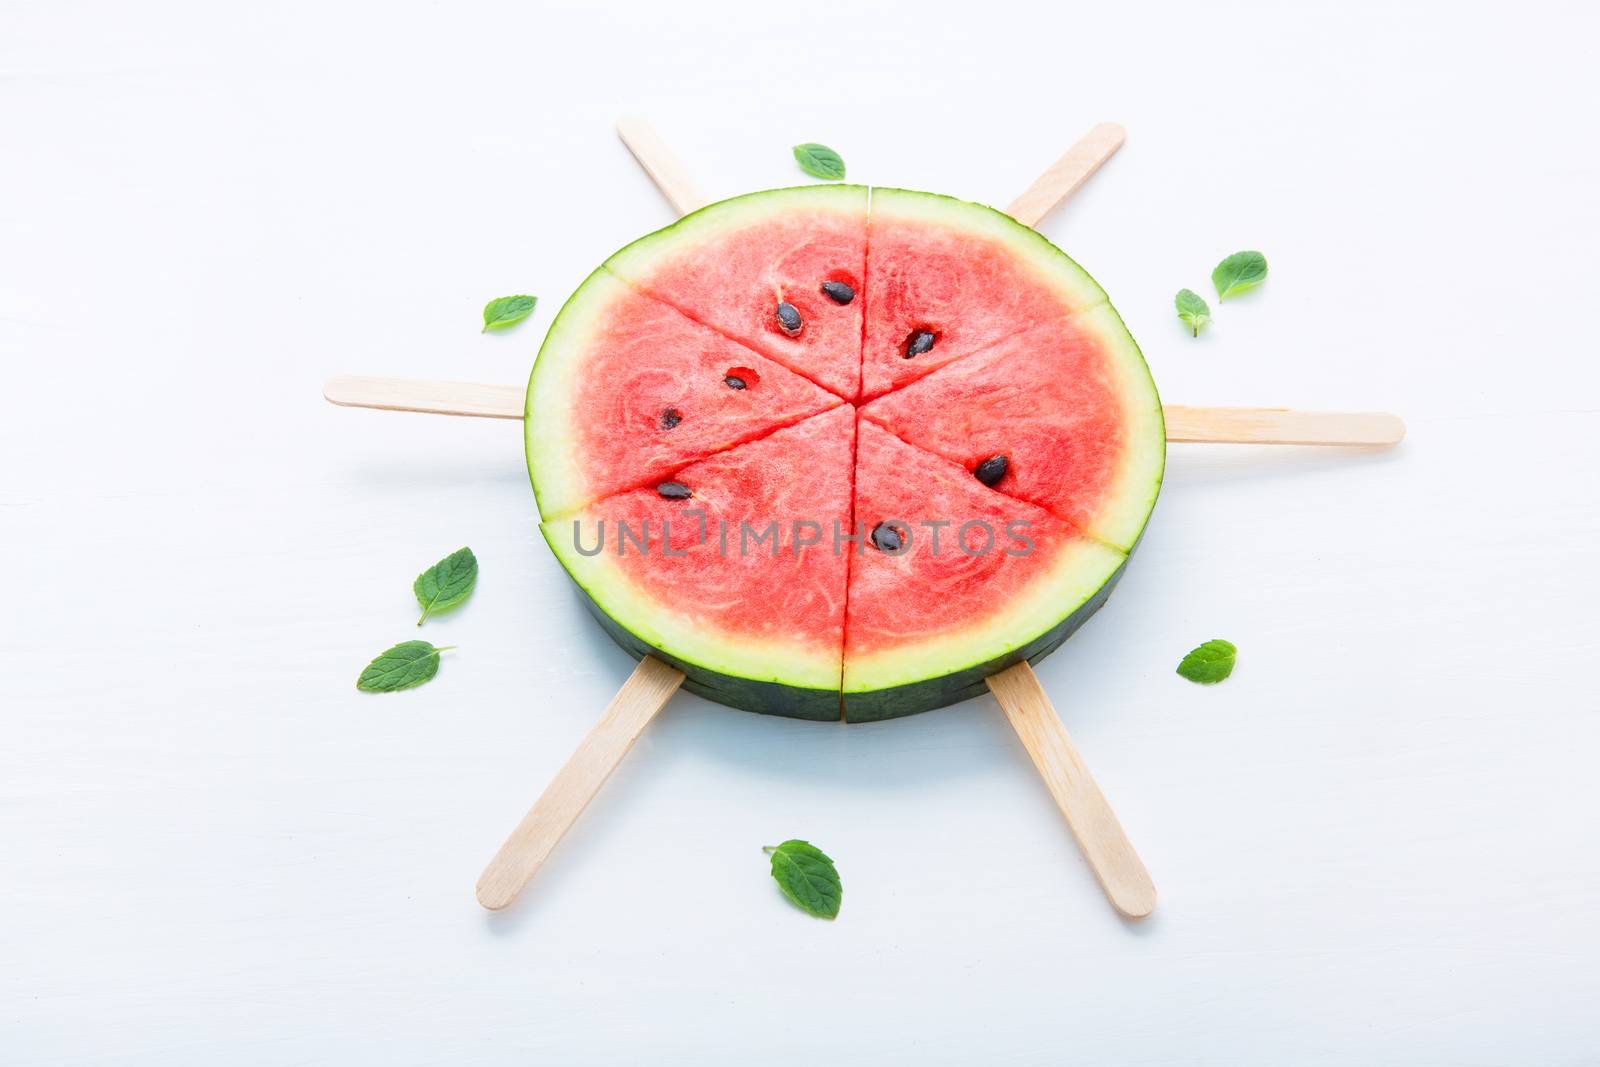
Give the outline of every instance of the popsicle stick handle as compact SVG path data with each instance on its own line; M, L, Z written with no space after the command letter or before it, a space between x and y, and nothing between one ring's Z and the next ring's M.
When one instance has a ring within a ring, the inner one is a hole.
M699 189L678 157L661 139L647 122L640 117L630 116L617 121L617 131L620 138L675 210L681 215L689 214L712 201Z
M481 906L497 911L513 903L646 727L682 684L685 675L651 656L643 658L599 720L497 852L477 882L476 895Z
M1221 408L1166 405L1164 409L1168 440L1175 442L1366 446L1392 447L1405 437L1405 423L1397 416L1385 413L1350 413L1301 411L1282 408Z
M384 410L462 416L514 419L523 419L525 391L519 386L478 383L353 376L330 378L324 385L324 398L336 405Z
M1130 918L1142 918L1152 913L1156 903L1156 890L1146 868L1128 840L1122 826L1091 775L1029 664L1024 661L986 680L1063 815L1104 892L1117 911Z
M1126 131L1119 123L1104 122L1098 124L1070 148L1030 185L1007 209L1007 213L1027 226L1034 227L1051 211L1075 192L1121 147L1126 138Z
M1381 413L1313 412L1279 408L1217 408L1170 405L1164 407L1169 442L1381 446L1393 446L1405 436L1405 425L1397 416ZM522 419L524 412L524 390L519 386L350 376L330 379L324 386L325 397L336 405L384 410L509 419Z

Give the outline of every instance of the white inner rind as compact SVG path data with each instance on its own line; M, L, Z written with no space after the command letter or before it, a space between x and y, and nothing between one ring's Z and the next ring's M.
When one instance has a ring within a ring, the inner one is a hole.
M859 218L866 213L868 187L857 185L820 185L779 189L737 197L702 208L671 225L634 241L606 260L604 266L622 278L639 285L647 284L661 261L677 249L700 244L753 223L787 213L833 211L844 217Z
M525 443L537 505L542 517L550 520L570 512L583 503L586 482L577 446L580 437L573 425L574 414L572 400L577 392L577 380L584 370L581 357L589 353L587 338L615 301L632 293L626 283L611 275L603 266L595 270L569 298L550 327L530 377L525 408Z
M1078 264L1036 231L993 208L943 195L874 186L871 190L870 218L923 223L933 227L954 229L1004 245L1014 252L1018 261L1037 274L1041 283L1057 292L1071 310L1082 310L1109 302L1106 293ZM1019 326L1019 332L1035 324L1026 323Z
M583 510L573 517L543 522L540 530L572 578L589 594L601 610L645 642L675 658L729 676L798 687L838 692L842 668L838 648L812 650L797 642L774 641L731 632L691 611L678 609L636 583L618 566L616 556L609 547L593 557L575 550L573 522L580 523L586 543L596 538L600 515Z
M1125 552L1133 550L1151 514L1163 480L1166 442L1162 404L1146 362L1117 312L1108 302L1079 313L1072 321L1094 333L1108 356L1108 371L1113 375L1125 433L1119 467L1107 485L1100 510L1086 532Z
M1124 562L1125 554L1091 538L1079 538L1061 550L1049 570L1037 576L1027 588L994 616L909 645L866 654L847 653L843 674L845 692L855 694L906 685L959 672L1007 655L1048 632L1098 592Z

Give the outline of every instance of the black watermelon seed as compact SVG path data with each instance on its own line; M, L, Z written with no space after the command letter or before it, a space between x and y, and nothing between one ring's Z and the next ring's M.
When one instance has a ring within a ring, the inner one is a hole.
M784 332L792 336L799 333L803 325L801 317L797 309L790 302L782 301L777 305L776 316L780 326Z
M743 378L733 375L729 375L724 377L724 382L729 388L737 390L744 390L747 386L746 382Z
M901 533L893 526L886 522L877 525L872 531L870 537L874 546L885 552L898 552L904 544Z
M827 281L822 283L821 291L836 303L842 305L847 305L852 302L856 294L854 288L845 283L836 281Z
M927 352L933 349L936 337L933 332L926 330L919 330L913 332L908 336L904 358L909 359Z
M681 414L674 408L669 407L663 411L660 420L660 424L663 429L671 429L678 425L682 420Z
M974 473L978 480L987 486L993 487L1004 477L1008 469L1008 459L1004 454L991 457L978 465Z
M656 488L659 495L664 498L674 500L688 499L692 497L692 492L687 486L675 481L661 482Z

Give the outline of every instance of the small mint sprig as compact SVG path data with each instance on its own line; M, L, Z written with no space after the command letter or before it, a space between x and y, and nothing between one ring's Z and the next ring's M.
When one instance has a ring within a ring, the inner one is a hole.
M1192 336L1197 337L1200 329L1210 321L1209 307L1204 299L1190 289L1185 288L1179 290L1174 300L1178 316L1192 331Z
M763 851L771 856L771 873L785 897L812 916L832 920L838 915L842 899L842 883L832 860L820 850L803 840L792 839L775 846L765 846Z

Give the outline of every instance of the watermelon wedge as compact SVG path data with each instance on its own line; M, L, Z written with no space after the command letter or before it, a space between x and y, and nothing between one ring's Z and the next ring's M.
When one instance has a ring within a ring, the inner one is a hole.
M1161 408L1143 360L1115 310L1104 303L1068 318L1053 320L1008 338L862 406L862 415L906 440L973 471L992 457L1005 456L1007 469L992 488L1032 503L1124 552L1132 550L1153 507L1165 467Z
M862 396L870 399L1043 322L1107 302L1104 292L1085 272L1037 232L990 208L946 197L895 189L873 188L867 271L867 318L862 363Z
M865 270L868 196L866 187L841 185L801 187L736 198L705 208L622 249L606 261L607 268L628 282L849 400L858 396L863 305L858 296ZM779 316L780 303L792 308L795 316L786 324ZM823 291L826 282L836 295Z
M763 356L690 319L670 305L641 294L601 268L578 289L552 324L527 394L526 428L533 484L542 516L557 517L618 490L653 483L683 465L844 403L839 397Z
M665 485L636 488L596 501L569 518L544 521L541 532L572 577L586 591L597 618L623 646L638 655L653 654L685 672L687 688L716 701L795 717L838 719L848 555L834 553L832 531L849 527L856 412L846 405L679 469Z
M987 675L1054 649L1104 603L1127 557L1033 505L986 488L964 467L911 445L863 418L859 428L855 481L856 521L870 532L887 523L900 524L898 552L870 548L851 562L842 703L847 721L868 721L911 713L978 694Z
M530 377L525 428L528 461L546 539L608 633L635 656L653 655L683 670L690 690L734 707L795 717L863 722L909 714L974 696L993 672L1049 653L1105 602L1141 535L1159 492L1166 449L1160 402L1140 352L1096 282L1041 236L995 210L932 194L838 185L757 193L712 205L617 252L574 293L550 329Z

